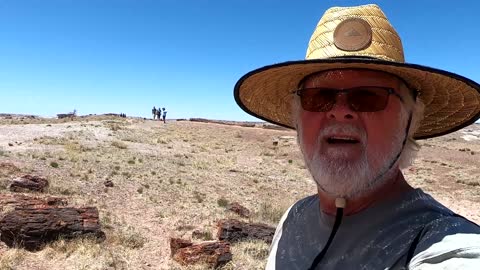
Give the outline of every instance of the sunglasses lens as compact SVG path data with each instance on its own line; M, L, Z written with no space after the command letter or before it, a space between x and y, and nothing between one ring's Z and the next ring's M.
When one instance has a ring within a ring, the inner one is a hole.
M385 88L373 87L362 87L360 88L351 89L348 93L348 102L350 105L352 110L360 112L373 112L383 110L387 106L389 93Z
M326 112L332 109L332 108L335 103L336 91L332 89L312 88L310 89L302 89L299 94L300 96L302 108L307 111L314 112Z

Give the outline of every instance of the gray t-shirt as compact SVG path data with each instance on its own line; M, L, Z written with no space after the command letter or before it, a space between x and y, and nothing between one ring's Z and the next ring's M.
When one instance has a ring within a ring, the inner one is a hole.
M480 269L480 227L464 218L457 215L420 189L416 189L399 197L381 203L350 216L344 216L332 244L316 269L406 269L458 269L452 267L462 266L459 269ZM323 248L332 230L335 217L327 215L320 210L318 195L313 195L298 201L284 214L275 234L266 269L274 269L303 270L308 269L316 256ZM407 256L410 249L414 257L408 263ZM416 237L419 241L412 245Z

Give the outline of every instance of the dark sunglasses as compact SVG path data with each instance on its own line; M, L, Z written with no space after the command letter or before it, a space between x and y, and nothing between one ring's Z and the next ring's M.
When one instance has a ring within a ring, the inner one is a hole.
M316 88L307 88L294 91L299 97L300 95L301 105L304 110L312 112L326 112L331 110L335 104L337 95L342 94L346 95L347 102L350 109L357 112L374 112L384 110L388 103L388 99L391 94L395 95L403 102L402 97L395 92L392 88L375 86L362 86L348 89Z

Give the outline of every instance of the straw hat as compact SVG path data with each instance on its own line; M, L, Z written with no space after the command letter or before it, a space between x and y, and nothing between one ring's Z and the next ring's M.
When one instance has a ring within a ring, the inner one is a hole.
M235 85L234 94L237 104L248 113L256 117L281 126L292 128L292 119L291 104L294 96L292 92L297 89L300 81L307 75L324 70L347 68L360 68L384 71L401 77L412 88L417 90L420 98L425 105L424 118L414 136L418 140L443 135L457 130L473 123L480 118L480 85L469 79L446 71L419 65L405 63L402 44L399 36L379 7L375 5L365 5L356 7L336 7L328 9L320 20L310 40L306 54L306 60L286 62L267 66L251 71L242 77Z

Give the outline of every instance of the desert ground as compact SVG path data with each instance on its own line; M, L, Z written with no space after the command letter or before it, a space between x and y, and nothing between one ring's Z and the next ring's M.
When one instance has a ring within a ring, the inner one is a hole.
M99 209L101 225L107 236L104 242L98 243L90 239L59 240L35 253L16 248L9 248L0 242L0 269L205 269L204 265L182 267L170 258L169 237L191 238L193 230L203 231L203 241L215 238L217 220L228 217L241 218L225 210L224 202L239 202L254 214L244 221L260 222L275 226L285 210L298 199L314 193L316 189L304 165L293 131L240 126L198 122L170 120L166 123L138 118L122 118L110 116L93 116L72 119L49 119L16 117L0 118L0 164L10 164L0 168L0 193L10 193L8 185L12 178L26 174L40 175L51 181L48 190L35 196L59 196L67 198L70 206L94 206ZM475 124L449 135L419 142L422 147L413 166L403 171L411 184L428 192L445 205L480 224L480 124ZM232 244L233 259L222 269L264 269L269 245L259 241ZM115 185L109 188L104 185L108 179Z

